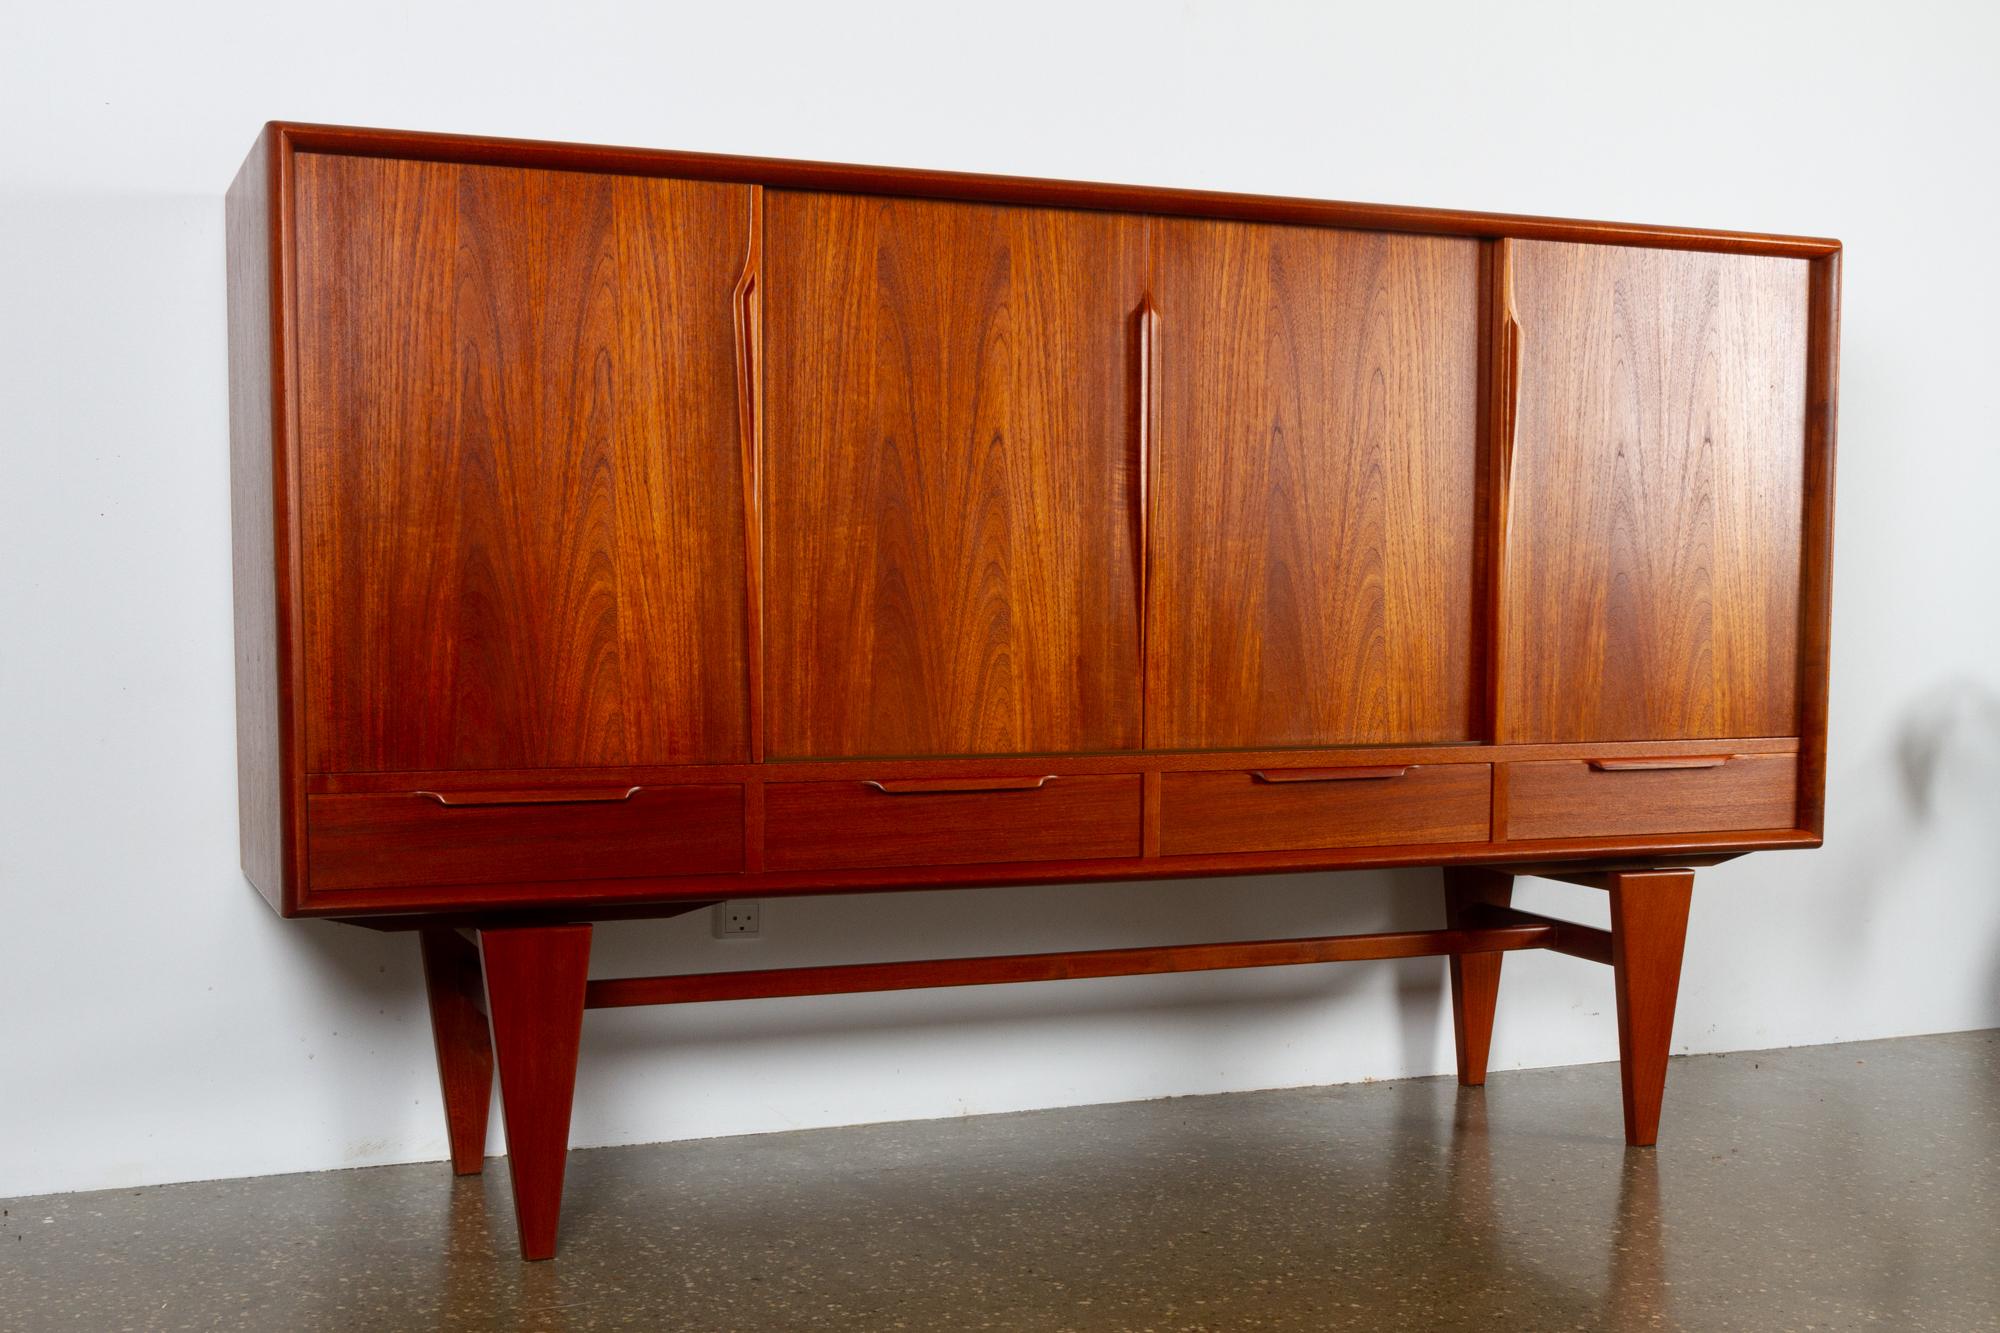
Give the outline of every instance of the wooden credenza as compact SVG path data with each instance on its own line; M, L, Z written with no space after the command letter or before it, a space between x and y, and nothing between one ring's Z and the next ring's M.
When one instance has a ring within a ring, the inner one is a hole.
M1613 967L1630 1143L1655 1139L1693 869L1745 852L1821 841L1840 246L1836 241L310 126L268 125L228 195L231 400L243 868L278 911L420 932L457 1168L478 1170L497 1062L524 1254L553 1253L578 1036L585 1007L1437 954L1450 957L1461 1080L1482 1083L1503 953L1554 947ZM789 894L1432 864L1444 867L1444 928L1431 931L830 968L587 980L590 921ZM1611 895L1609 932L1510 907L1516 874L1569 877Z

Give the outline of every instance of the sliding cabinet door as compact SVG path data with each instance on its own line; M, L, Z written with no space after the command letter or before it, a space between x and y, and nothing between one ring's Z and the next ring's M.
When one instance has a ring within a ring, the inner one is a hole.
M1479 663L1475 649L1482 538L1478 443L1480 250L1475 240L1189 220L1161 220L1157 225L1155 441L1147 742L1157 748L1228 748L1465 741L1476 737Z
M733 293L746 261L751 214L747 187L302 153L296 164L298 432L303 520L308 766L315 771L493 769L743 760L747 755L745 521Z
M1799 260L1559 243L1509 242L1511 315L1519 341L1518 404L1513 433L1506 565L1502 575L1500 739L1516 741L1577 741L1791 736L1797 734L1797 669L1803 509L1808 264Z
M1131 328L1142 290L1142 220L1110 214L774 191L766 195L764 316L768 744L771 757L1106 751L1139 745L1138 505Z

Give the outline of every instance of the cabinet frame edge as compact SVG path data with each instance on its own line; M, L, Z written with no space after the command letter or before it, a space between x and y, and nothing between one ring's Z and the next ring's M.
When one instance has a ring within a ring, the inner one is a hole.
M304 914L305 827L300 632L297 614L301 583L296 454L292 223L295 143L284 124L266 123L225 196L226 265L231 289L228 326L233 589L241 868L246 878L284 917Z
M1823 837L1829 718L1831 607L1842 253L1838 248L1813 260L1809 268L1804 510L1801 555L1800 623L1798 631L1799 763L1797 825L1818 837Z
M289 150L418 160L668 177L794 189L1338 227L1474 237L1554 240L1814 259L1840 251L1840 241L1828 238L1665 225L1652 225L1264 195L769 158L291 122L273 122Z

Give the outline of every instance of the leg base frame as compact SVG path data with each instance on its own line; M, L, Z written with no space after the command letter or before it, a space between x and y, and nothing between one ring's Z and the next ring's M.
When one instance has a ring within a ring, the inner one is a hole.
M1444 871L1447 921L1471 927L1543 926L1552 934L1542 947L1609 965L1613 969L1626 1141L1633 1146L1652 1146L1657 1140L1693 881L1691 869L1650 869L1564 876L1566 880L1608 892L1612 928L1607 932L1512 909L1512 876L1504 871L1453 868ZM1460 1082L1470 1086L1484 1083L1498 990L1501 955L1494 953L1452 959L1451 987Z
M1444 873L1446 928L1325 937L614 979L588 981L591 925L563 924L475 926L470 938L442 924L419 932L455 1171L480 1170L493 1074L497 1068L522 1257L543 1260L555 1252L577 1059L584 1009L1131 975L1422 956L1448 956L1459 1079L1469 1087L1484 1083L1504 953L1522 949L1548 949L1608 964L1614 969L1627 1141L1643 1147L1656 1139L1692 880L1689 870L1632 870L1570 877L1609 892L1613 927L1607 932L1518 911L1511 906L1513 874L1497 868L1448 868Z

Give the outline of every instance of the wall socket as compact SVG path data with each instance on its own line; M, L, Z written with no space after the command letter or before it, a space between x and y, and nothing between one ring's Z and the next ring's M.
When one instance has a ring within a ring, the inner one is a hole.
M718 939L756 937L761 934L761 912L759 899L725 901L716 904L712 910L712 928L714 937Z

